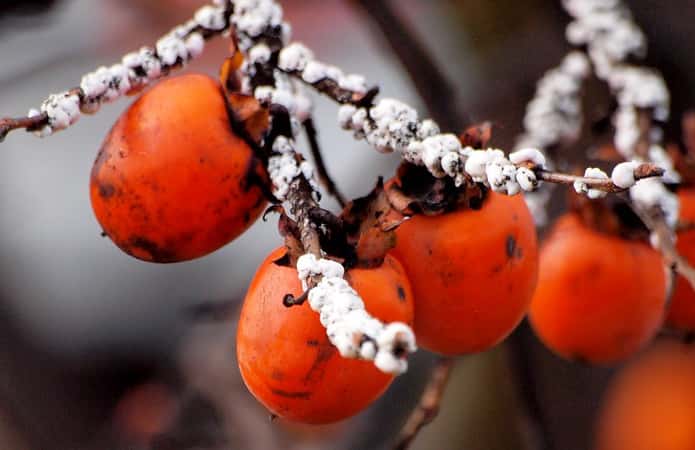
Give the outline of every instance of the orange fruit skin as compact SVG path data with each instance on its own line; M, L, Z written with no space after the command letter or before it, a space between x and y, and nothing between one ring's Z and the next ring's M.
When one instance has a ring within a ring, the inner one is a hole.
M666 321L667 325L673 328L685 331L695 331L695 293L689 283L682 276L678 275L670 305ZM695 189L685 189L678 192L680 204L680 220L687 222L691 222L695 221ZM678 234L677 247L679 253L687 259L691 264L695 264L695 230L688 230Z
M382 394L394 378L378 370L372 362L343 358L329 341L317 313L312 310L307 302L287 309L281 301L287 292L297 296L302 292L296 269L273 264L286 252L283 247L272 252L258 270L248 290L240 315L237 336L237 356L242 377L250 392L270 411L278 416L292 421L314 424L330 423L352 416L365 408ZM413 317L412 293L404 270L396 259L388 255L381 267L370 269L352 269L347 272L346 278L363 299L367 310L375 317L385 322L399 321L411 324Z
M541 250L539 280L530 310L530 321L537 335L547 347L563 357L598 364L614 363L637 351L655 335L662 324L666 299L667 279L660 254L646 244L599 233L585 226L575 214L567 214L559 219Z
M607 389L598 419L595 450L695 450L695 348L673 341L660 342L619 373Z
M228 243L248 228L264 209L265 200L259 187L247 185L249 171L254 170L263 177L263 170L254 158L251 149L231 129L221 87L217 81L205 75L193 74L164 80L143 94L118 120L105 140L92 169L90 191L93 210L105 233L125 252L142 260L161 263L188 260L205 255Z
M538 255L535 225L522 196L511 197L491 192L480 210L462 210L435 216L417 215L397 228L397 243L392 252L403 264L409 277L415 298L415 332L419 346L441 354L454 355L484 351L499 343L519 324L526 312L536 284L538 265Z

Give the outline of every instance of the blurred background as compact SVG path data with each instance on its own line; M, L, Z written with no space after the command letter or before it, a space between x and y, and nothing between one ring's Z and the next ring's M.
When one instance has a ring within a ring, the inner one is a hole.
M408 374L397 379L382 400L354 419L328 427L305 427L271 420L243 386L235 361L234 337L237 307L256 268L268 252L281 243L274 221L260 222L233 243L201 260L169 265L152 265L130 258L103 237L90 208L88 186L91 166L103 138L130 100L106 106L68 130L44 140L17 131L0 146L0 448L5 450L212 449L388 449L421 392L434 357L419 351ZM488 353L459 358L438 419L421 433L414 449L506 450L523 449L540 434L548 450L587 450L590 446L594 416L610 370L561 361L541 348L524 324L505 344ZM568 49L563 37L567 18L556 0L391 0L400 15L428 47L453 84L452 99L471 122L490 120L497 124L493 144L509 149L519 131L526 101L532 97L536 80L548 69L557 64ZM20 115L39 105L46 95L77 85L82 75L100 65L110 65L130 50L152 43L173 26L188 19L203 0L5 0L0 5L0 115ZM284 0L283 5L296 39L306 42L324 60L378 82L384 95L400 98L424 110L407 75L369 18L349 0ZM695 17L695 3L689 0L635 0L630 3L651 44L648 63L662 69L672 88L674 117L693 104L695 42L690 31ZM397 157L377 154L337 128L335 105L317 97L315 117L328 166L343 191L353 197L365 194L378 175L391 176L398 162ZM220 39L186 69L216 74L227 47ZM599 88L587 114L592 121L605 116L609 105ZM587 148L581 142L565 154L569 161L580 161ZM561 209L561 197L553 206L555 214ZM336 207L326 196L326 206Z

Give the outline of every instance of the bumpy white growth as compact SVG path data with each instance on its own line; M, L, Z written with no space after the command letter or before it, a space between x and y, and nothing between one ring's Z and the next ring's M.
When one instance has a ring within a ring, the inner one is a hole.
M144 47L137 51L126 54L121 62L108 67L103 66L94 71L83 76L79 87L80 95L54 94L44 101L40 110L32 109L30 118L44 112L48 118L48 124L35 131L36 136L44 137L63 129L77 121L80 113L91 114L98 111L102 103L111 102L121 98L133 89L138 88L158 79L176 65L185 63L203 53L205 40L199 29L215 32L223 31L227 25L225 14L229 1L217 1L215 6L204 6L196 12L193 19L175 28L158 40L154 48Z
M509 159L513 164L530 163L538 167L544 167L546 164L546 157L541 151L536 148L524 148L511 153L510 152Z
M641 164L637 161L629 161L618 164L614 167L611 175L611 179L614 184L620 188L627 189L633 186L636 182L634 174L635 169Z
M640 180L630 189L630 195L633 202L645 210L649 211L658 208L662 213L666 223L670 228L674 229L678 221L679 209L678 197L672 194L659 179L652 178Z
M575 19L567 28L567 38L572 44L586 46L597 76L607 82L618 102L618 108L613 118L616 131L614 141L617 150L628 160L641 159L635 153L642 134L637 111L649 111L658 122L668 120L670 104L670 95L662 75L655 70L630 65L626 62L629 56L643 57L646 52L646 39L627 7L621 0L563 0L564 7ZM633 171L628 163L615 168L611 177L614 183L621 187L631 187L630 196L637 205L646 208L660 207L670 225L674 226L678 209L678 199L672 192L668 191L658 179L641 180L635 184ZM664 180L676 183L680 178L660 144L663 133L658 126L654 126L647 137L650 145L647 158L666 170Z
M606 192L598 189L594 189L590 188L586 181L578 180L574 182L573 187L577 193L586 195L589 199L596 199L605 197L607 194ZM605 180L609 179L608 175L602 170L597 168L586 168L584 175L585 178L592 178L601 180Z
M518 139L516 148L532 147L544 149L561 144L575 141L579 135L582 127L581 90L583 82L588 75L590 66L587 57L581 52L576 51L567 54L559 66L548 71L538 82L535 95L527 106L524 122L524 132Z
M527 106L523 123L525 131L517 138L516 149L525 153L525 147L533 147L543 150L551 147L576 141L582 129L581 89L584 81L590 73L590 63L584 52L574 51L565 56L559 66L548 71L538 82L535 95ZM521 183L526 192L525 198L537 225L543 225L547 222L546 203L550 198L550 194L540 190L528 189ZM542 161L531 161L542 166L551 165L544 157ZM515 153L510 154L510 160L516 164L520 163L516 160Z
M373 360L376 367L387 373L399 374L407 371L407 361L404 356L416 350L414 333L406 324L398 322L391 323L386 325L371 316L365 309L364 303L355 290L351 288L344 278L344 269L341 264L331 260L316 257L312 254L305 254L300 257L297 263L298 276L307 290L307 279L311 277L321 277L319 283L309 291L308 300L310 307L319 314L321 322L327 330L327 335L343 357Z
M276 1L272 0L234 0L234 11L230 19L235 29L235 33L238 39L240 48L244 51L248 50L253 45L256 38L266 31L275 27L283 27L282 16L282 9Z
M285 200L290 188L291 183L301 174L299 166L293 153L281 153L283 154L271 156L268 161L268 172L274 188L272 193L280 200Z
M312 51L301 43L291 43L279 52L278 68L284 71L291 72L300 72L304 70L309 62L314 59L314 55Z
M225 8L222 6L204 6L197 11L194 16L194 21L203 28L211 30L222 30L226 27Z

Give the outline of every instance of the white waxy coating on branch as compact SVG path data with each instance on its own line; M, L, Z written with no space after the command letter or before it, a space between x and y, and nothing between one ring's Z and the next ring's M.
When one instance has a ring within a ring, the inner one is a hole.
M531 163L539 168L543 168L546 164L546 159L544 154L539 150L535 148L525 148L512 152L509 156L509 160L514 164Z
M538 81L534 98L528 103L524 119L524 133L517 138L516 150L525 152L525 147L534 147L543 150L562 144L566 145L575 141L579 136L583 125L581 95L583 83L590 73L590 64L586 55L579 51L572 51L566 55L558 66L546 72L542 78ZM550 198L550 194L542 190L526 189L524 180L519 180L522 187L526 192L525 199L537 225L545 225L547 221L546 203ZM521 157L514 152L510 156L510 160L517 164ZM544 166L549 163L544 160L530 161L537 165Z
M227 25L225 15L225 7L216 7L207 5L200 8L194 15L194 20L197 24L206 29L219 31L224 29Z
M297 265L298 275L305 290L308 288L307 279L311 277L322 277L317 285L309 291L308 300L310 307L319 314L321 323L326 329L328 338L343 357L373 360L376 367L386 373L399 374L407 370L406 355L416 350L414 333L406 324L398 322L384 324L370 315L365 309L364 303L357 292L344 280L344 269L341 264L331 260L319 258L312 254L304 254L298 260Z
M579 180L574 182L573 186L575 190L578 194L582 194L586 195L589 199L596 199L605 197L607 194L606 192L598 189L594 189L590 188L586 182ZM609 176L602 170L597 168L586 168L584 175L585 178L592 178L600 180L608 180Z
M635 185L630 190L630 196L635 204L648 211L657 207L661 212L667 225L673 230L676 226L678 221L679 209L679 204L678 197L666 189L663 183L658 178L650 178L637 181Z
M291 72L300 72L304 70L309 62L314 59L314 55L312 51L302 44L294 42L282 49L279 54L278 64L278 68L284 71Z
M98 111L102 103L114 101L129 93L132 89L141 87L158 79L176 64L182 64L202 54L205 44L205 40L202 34L193 30L200 27L211 32L219 32L227 26L224 15L228 2L219 2L219 7L205 6L197 11L193 19L175 28L157 41L155 48L143 47L138 51L125 54L120 62L109 67L103 66L83 76L79 87L81 91L79 95L54 94L44 101L40 111L32 108L33 117L41 113L47 113L48 124L35 131L36 136L44 137L63 129L77 121L80 113L91 114ZM75 98L79 99L75 110Z
M588 75L590 65L586 56L583 52L575 51L567 54L559 66L548 71L538 82L534 98L528 103L524 119L524 132L518 139L516 148L520 149L529 146L544 149L564 143L569 143L576 140L582 128L581 91L583 82Z
M636 182L634 174L635 169L640 166L640 163L636 161L628 161L616 165L613 169L611 176L612 181L618 188L627 189L633 186Z

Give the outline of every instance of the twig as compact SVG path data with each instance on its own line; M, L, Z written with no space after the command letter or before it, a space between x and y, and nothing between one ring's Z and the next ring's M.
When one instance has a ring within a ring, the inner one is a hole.
M41 127L47 124L48 118L47 114L43 113L32 117L8 118L0 119L0 142L4 140L8 133L17 129L25 129L29 131L32 131Z
M442 399L456 359L449 357L441 357L435 366L432 370L429 380L423 392L418 405L408 418L399 435L393 450L404 450L408 449L422 428L432 422L438 415Z
M448 130L463 129L469 121L465 113L459 109L456 97L456 90L433 57L431 52L417 36L415 31L404 21L387 0L350 0L349 3L360 7L377 27L383 37L406 70L420 97L427 100L429 110L434 120Z
M667 224L661 211L648 211L633 202L630 202L632 208L648 228L655 235L655 242L665 260L665 265L675 270L686 279L691 286L695 286L695 270L683 256L676 250L674 234L672 230Z
M326 167L318 140L316 127L312 118L311 117L306 120L303 123L304 128L312 155L319 180L324 186L328 194L334 197L343 209L347 203L346 197L341 193L333 179L329 174Z
M610 193L616 193L625 192L627 189L616 186L610 178L605 179L577 176L563 173L553 172L539 169L536 173L539 179L543 181L559 184L572 185L577 182L586 184L588 188L602 191ZM651 163L644 163L635 169L634 174L635 181L643 179L662 176L665 173L663 169Z

